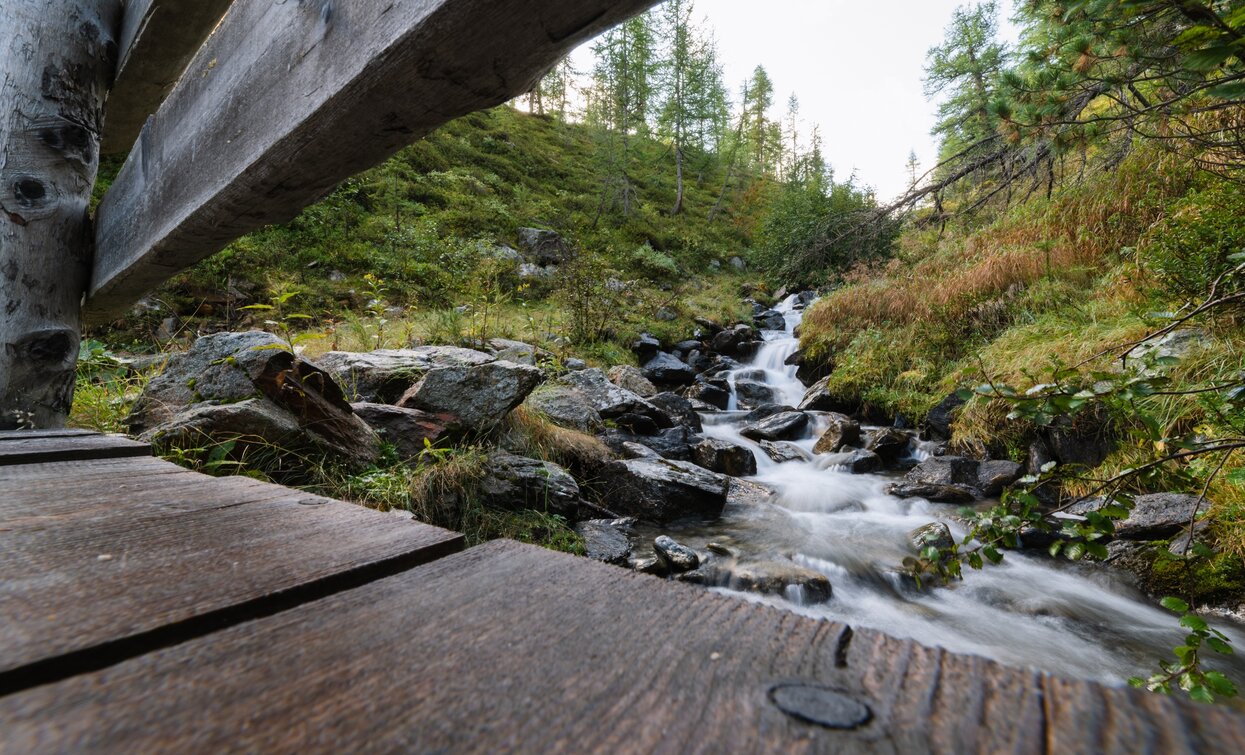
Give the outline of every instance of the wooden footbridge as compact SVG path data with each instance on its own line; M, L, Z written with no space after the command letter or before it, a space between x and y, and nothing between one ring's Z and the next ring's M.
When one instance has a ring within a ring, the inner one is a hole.
M1013 669L507 541L464 550L461 535L250 479L208 477L156 460L142 443L61 428L69 408L82 317L104 322L161 281L257 227L286 220L334 186L451 118L519 95L571 47L654 2L644 0L0 0L0 404L0 753L500 751L543 752L1245 752L1245 718L1228 710ZM87 209L101 150L129 154L93 218Z

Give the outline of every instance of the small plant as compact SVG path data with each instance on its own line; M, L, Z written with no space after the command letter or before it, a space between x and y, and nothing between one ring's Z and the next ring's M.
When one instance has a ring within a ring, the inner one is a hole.
M283 349L295 354L300 344L322 337L322 333L296 332L295 326L313 319L309 314L288 311L288 304L301 293L297 290L290 290L273 295L268 304L254 304L241 308L257 312L269 313L264 323L273 333L282 339L285 343L256 347L260 350Z
M1175 597L1166 597L1160 602L1163 607L1180 615L1179 624L1189 631L1183 644L1174 648L1175 662L1163 660L1159 662L1160 671L1146 678L1136 677L1128 679L1131 686L1165 694L1171 694L1173 684L1194 700L1210 703L1219 698L1234 698L1238 693L1236 687L1223 673L1204 668L1203 652L1208 649L1219 655L1231 655L1234 651L1224 633L1210 627L1204 619L1193 612L1185 601Z

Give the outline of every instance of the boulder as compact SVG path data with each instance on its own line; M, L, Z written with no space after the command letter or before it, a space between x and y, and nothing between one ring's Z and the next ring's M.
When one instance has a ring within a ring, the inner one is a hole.
M978 499L978 491L966 485L902 482L887 486L886 493L901 498L921 498L938 503L965 504L972 503Z
M588 558L619 566L628 566L633 549L626 531L634 519L595 519L580 522L574 525L574 530L584 540L585 554Z
M688 399L702 402L724 411L729 405L730 395L728 390L712 382L699 380L687 388L685 394Z
M569 358L563 361L563 365L566 371L571 372L583 370L588 368L588 363L581 359L575 358Z
M909 451L910 436L903 432L889 427L875 429L868 433L865 446L867 450L873 451L887 464L894 464Z
M856 446L861 440L859 423L847 416L836 412L829 412L826 417L828 426L814 447L814 453L831 453L839 451L844 445Z
M658 389L649 380L640 369L629 365L616 365L610 369L607 375L609 381L620 387L630 391L642 397L649 397L658 393Z
M836 412L849 415L854 413L857 407L853 402L841 399L830 392L828 385L830 376L826 376L815 383L808 389L798 407L801 411L819 411Z
M436 446L438 442L455 439L458 433L458 419L450 414L436 414L384 404L358 402L351 405L354 413L376 432L382 440L394 446L400 459L406 462L419 458L426 449L425 441Z
M658 558L665 563L670 573L682 573L696 569L700 563L699 555L690 548L677 542L668 536L663 535L657 537L654 541L654 550Z
M735 388L737 402L740 408L749 408L772 403L776 400L777 395L774 389L762 382L745 379L736 379Z
M337 383L325 372L287 350L285 343L271 334L255 331L247 333L222 333L199 338L187 352L171 356L164 372L148 382L126 421L131 432L162 447L202 447L205 443L228 442L268 445L274 449L308 453L357 466L369 464L379 456L379 438L353 411Z
M976 486L978 481L979 462L973 459L956 456L940 456L927 459L908 471L904 478L907 483L927 485L955 485Z
M861 449L819 456L816 461L821 468L849 472L853 474L868 474L882 469L883 463L880 457L872 451Z
M611 510L661 523L688 516L719 516L726 503L730 480L725 476L710 472L689 462L666 459L635 459L612 462L602 469L602 489L606 491L603 503Z
M792 407L777 403L766 403L755 407L741 418L741 423L746 424L754 423L781 413L797 411Z
M747 271L747 264L740 256L733 256L728 259L727 264L736 271L742 273Z
M653 436L659 432L659 427L653 419L645 415L634 413L623 413L612 420L617 427L631 434L645 436Z
M701 418L690 401L674 393L666 392L651 396L648 401L672 418L675 424L686 426L694 432L699 432L703 429Z
M520 264L517 270L517 274L520 279L545 282L554 280L558 274L558 269L556 265L543 266L533 263L525 262Z
M802 412L782 412L745 426L740 431L741 435L753 440L790 440L800 437L808 425L809 421L808 415Z
M661 341L649 334L645 333L640 336L631 346L633 352L641 363L648 361L658 354L662 349Z
M496 427L509 412L523 402L544 377L542 371L531 366L502 361L497 361L474 366L437 368L430 371L405 393L398 402L398 406L436 413L448 413L457 416L466 429L476 432L486 432Z
M794 461L810 461L813 457L802 448L790 442L761 440L759 444L768 457L778 463L782 463Z
M978 466L976 487L989 497L1000 496L1006 488L1020 479L1023 474L1023 467L1018 463L1006 460L992 460L983 462Z
M1199 516L1209 508L1209 501L1192 494L1163 493L1135 496L1133 508L1126 518L1115 523L1115 538L1130 540L1155 540L1174 536L1187 526L1195 507ZM1087 511L1101 507L1104 503L1100 498L1075 504L1067 509L1067 513L1084 515Z
M664 352L659 352L644 363L642 369L644 377L656 384L663 385L687 385L693 382L696 376L695 371L688 365L671 354Z
M740 324L719 332L712 337L709 342L709 348L713 351L728 356L738 356L748 353L748 348L744 345L757 340L757 333L753 328L744 324Z
M571 521L577 520L581 501L580 488L568 472L553 463L517 456L503 451L496 451L488 454L483 476L479 484L482 502L491 507L511 510L530 509L560 515Z
M394 403L427 372L434 368L471 366L496 361L494 356L476 350L447 346L423 346L409 349L372 351L363 353L347 352L330 352L315 360L318 365L334 376L353 400L378 403Z
M828 602L832 596L832 585L825 575L786 560L756 561L737 564L730 568L726 577L726 586L736 590L783 597L801 605L810 605Z
M565 385L555 385L547 384L537 387L525 400L523 406L546 418L558 426L583 432L596 433L604 427L603 419L591 401L579 390Z
M642 444L630 441L622 441L618 451L625 459L638 459L642 458L657 459L663 458L658 452Z
M488 341L486 345L487 350L495 359L533 366L552 360L555 356L547 350L523 342L501 338L493 338Z
M763 330L782 331L786 331L786 320L783 314L775 310L771 309L762 312L754 317L754 323L756 327Z
M713 438L706 438L692 448L692 460L697 464L711 471L738 477L754 475L757 470L756 459L750 449L724 440Z
M691 432L687 427L674 427L646 436L615 429L607 430L600 436L603 442L615 453L624 454L624 444L635 443L651 449L664 458L682 461L691 460L692 447L700 441L700 437Z
M570 260L573 254L570 247L560 234L554 231L534 228L520 228L517 232L518 245L525 258L530 262L540 265L558 265Z
M833 365L830 361L810 358L804 350L800 349L794 352L784 361L785 365L797 367L796 376L800 381L806 384L811 384L829 376L833 370Z
M931 409L926 417L925 426L931 436L941 439L950 439L952 433L951 426L960 408L965 402L955 392L946 397Z
M1047 441L1054 457L1060 464L1081 466L1087 469L1093 469L1103 462L1115 447L1114 441L1108 429L1108 420L1102 412L1084 412L1071 419L1059 416L1047 434Z
M908 535L908 544L915 552L920 553L924 548L932 546L941 550L951 548L954 544L954 539L949 527L945 523L936 521L914 529Z
M566 374L558 379L557 384L577 389L601 416L608 419L627 413L638 413L650 415L657 409L636 393L611 383L600 369L591 368Z

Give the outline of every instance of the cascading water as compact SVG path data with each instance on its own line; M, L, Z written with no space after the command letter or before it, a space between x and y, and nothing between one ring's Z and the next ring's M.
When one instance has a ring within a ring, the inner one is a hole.
M966 533L954 517L958 507L893 497L883 491L894 478L883 475L853 475L818 462L812 450L821 429L815 421L805 439L794 442L809 453L810 461L773 462L759 445L739 434L746 411L737 409L736 386L743 379L765 383L780 403L796 407L806 392L793 367L783 363L799 346L793 333L802 316L795 295L776 308L786 317L785 331L764 331L764 343L750 362L726 376L732 393L728 411L703 413L704 434L751 448L759 471L752 479L776 492L770 503L729 506L720 520L663 529L696 548L711 542L723 544L745 556L784 557L830 578L834 595L828 603L811 605L717 588L748 599L774 603L806 614L874 629L956 651L981 655L1007 663L1116 683L1135 675L1146 675L1183 639L1174 617L1149 603L1118 574L1099 565L1072 564L1010 551L1002 564L968 572L962 582L920 591L898 569L904 557L911 554L906 540L911 530L934 521L944 521L959 540ZM1228 659L1228 674L1245 682L1245 663ZM1237 648L1245 648L1245 634L1236 627L1223 627ZM913 453L919 459L929 453L918 444ZM1211 665L1226 666L1217 658Z

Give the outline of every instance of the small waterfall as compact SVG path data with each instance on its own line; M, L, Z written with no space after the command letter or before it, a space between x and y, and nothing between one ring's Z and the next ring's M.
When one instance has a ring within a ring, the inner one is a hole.
M1173 616L1151 605L1119 574L1097 565L1066 563L1020 553L1008 553L1004 564L969 573L959 584L922 590L898 568L909 551L908 532L937 519L947 523L958 539L966 535L953 507L917 499L900 500L884 492L894 474L853 475L834 465L829 457L812 455L812 448L827 423L815 412L803 438L791 442L808 452L811 461L774 462L758 444L739 434L748 409L742 409L735 390L744 379L765 383L779 403L798 407L805 390L786 360L799 346L793 333L803 315L793 295L775 308L785 316L784 330L763 331L764 343L750 361L726 376L731 389L729 410L702 413L705 435L749 447L757 458L759 472L751 479L775 491L774 503L731 506L718 521L685 525L677 531L678 538L698 548L711 541L728 542L745 558L783 558L830 578L834 593L828 604L809 604L798 587L782 597L737 592L727 579L714 588L747 599L773 603L801 613L867 627L960 652L986 656L1007 663L1117 683L1133 675L1148 673L1182 638ZM1239 683L1245 680L1245 634L1234 628L1227 632L1239 650L1228 671ZM911 454L917 462L931 456L933 445L914 441Z

